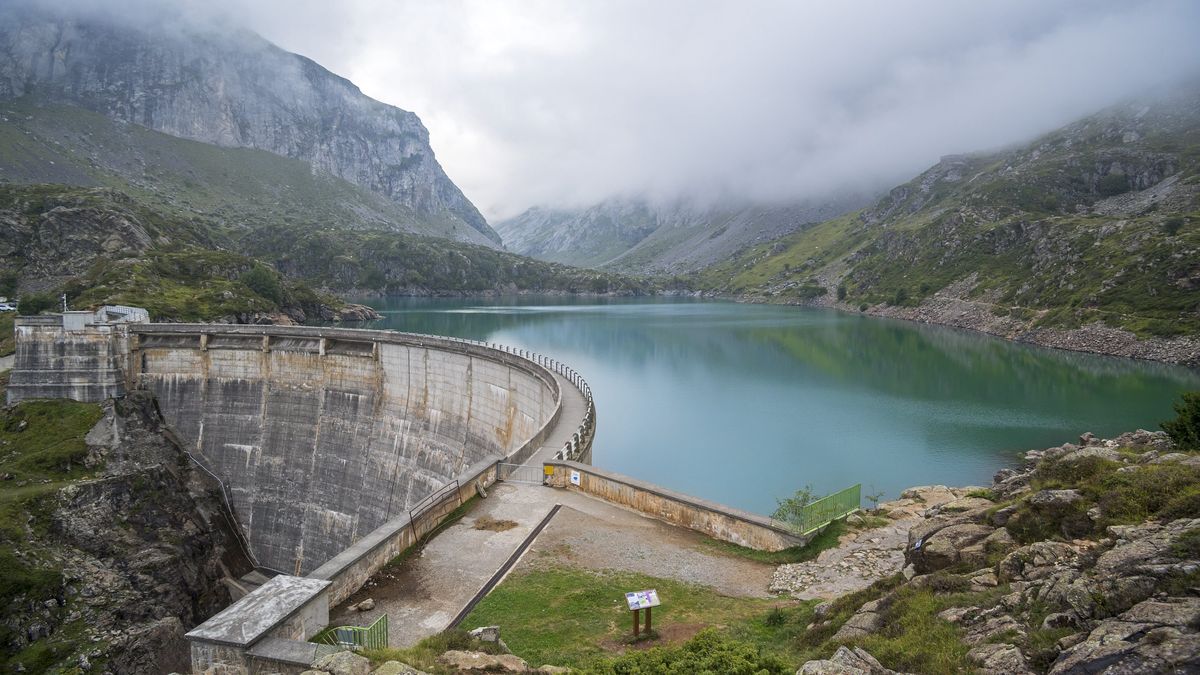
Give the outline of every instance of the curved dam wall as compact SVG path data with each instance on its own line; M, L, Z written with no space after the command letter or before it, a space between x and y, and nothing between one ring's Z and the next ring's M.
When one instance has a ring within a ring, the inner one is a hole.
M473 464L497 455L520 462L536 449L561 412L561 392L553 375L536 363L486 346L445 338L380 331L306 327L138 324L132 326L131 374L137 385L155 392L163 414L196 458L225 483L230 502L260 566L295 575L307 574L395 516L403 514Z

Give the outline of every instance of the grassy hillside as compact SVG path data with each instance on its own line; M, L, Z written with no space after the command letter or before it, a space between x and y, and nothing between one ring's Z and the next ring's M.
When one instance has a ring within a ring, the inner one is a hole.
M786 302L816 302L872 311L882 307L916 307L937 295L973 302L997 316L1014 316L1037 326L1073 327L1099 320L1144 335L1168 336L1200 333L1200 86L1150 105L1123 105L1066 127L1019 148L996 153L949 157L862 211L818 224L773 242L745 250L732 259L702 271L691 280L701 288Z
M157 320L259 320L263 314L284 313L299 321L323 317L342 304L331 292L352 290L416 294L542 291L635 293L649 290L646 283L617 275L541 262L486 247L382 229L269 222L237 228L215 228L199 217L188 219L109 188L85 188L60 185L0 185L0 262L7 294L17 285L25 301L65 293L74 308L116 303L146 307Z

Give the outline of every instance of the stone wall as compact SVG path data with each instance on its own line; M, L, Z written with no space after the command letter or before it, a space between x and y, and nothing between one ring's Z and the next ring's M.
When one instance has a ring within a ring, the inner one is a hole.
M545 466L550 473L549 482L554 487L576 489L609 502L628 507L671 524L694 530L714 538L757 550L776 551L805 543L808 539L795 534L770 518L663 488L657 485L576 462L554 460L546 462ZM578 473L579 484L572 483L572 473Z
M261 566L291 574L306 574L379 527L408 512L418 502L485 457L519 455L541 440L561 410L561 393L552 375L535 363L497 350L456 340L379 331L301 327L146 324L134 327L132 366L138 385L155 392L165 417L196 457L227 484L231 505Z

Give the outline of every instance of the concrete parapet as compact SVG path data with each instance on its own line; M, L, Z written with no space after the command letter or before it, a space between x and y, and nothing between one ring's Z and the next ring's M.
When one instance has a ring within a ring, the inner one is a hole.
M808 539L798 535L772 519L724 505L681 493L650 483L576 462L553 460L544 463L551 472L548 483L554 487L576 489L612 503L628 507L671 524L688 528L720 540L759 550L776 551L806 543ZM572 472L578 473L578 485L572 482Z

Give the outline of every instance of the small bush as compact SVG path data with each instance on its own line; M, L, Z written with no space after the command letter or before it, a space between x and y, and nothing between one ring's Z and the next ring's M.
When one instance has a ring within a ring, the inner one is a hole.
M1185 222L1183 218L1179 216L1175 216L1166 219L1162 224L1162 228L1165 234L1172 236L1176 235L1180 230Z
M18 308L20 313L24 315L35 315L46 311L55 309L59 307L59 301L54 295L46 293L38 294L28 294L21 297Z
M1183 394L1180 401L1173 406L1177 416L1174 420L1166 421L1161 424L1162 429L1171 437L1178 449L1185 450L1200 450L1200 392L1189 392Z
M255 265L252 269L241 276L240 280L249 288L261 297L278 305L282 303L284 298L284 291L277 274L263 265Z
M847 296L847 287L843 284L839 284L837 288L836 295L838 301L844 301Z
M644 651L634 651L613 659L599 661L584 668L581 672L608 675L631 673L715 673L745 674L749 675L770 674L789 675L796 669L776 656L764 654L755 645L725 637L713 629L705 629L690 640L677 647L657 647Z

